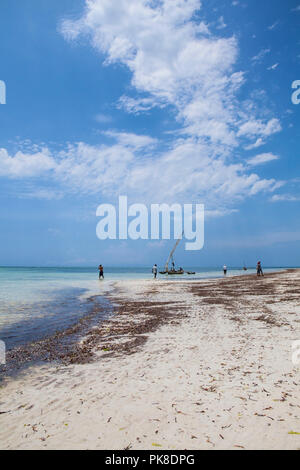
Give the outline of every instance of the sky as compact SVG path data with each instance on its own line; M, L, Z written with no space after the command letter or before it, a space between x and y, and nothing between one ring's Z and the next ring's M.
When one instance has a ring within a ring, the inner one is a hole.
M101 263L107 266L150 266L155 262L162 267L174 240L99 240L96 235L97 207L104 202L117 206L119 195L126 195L130 204L205 204L205 242L202 251L185 251L183 242L178 248L176 260L182 266L239 266L245 263L252 267L259 258L265 266L300 266L300 187L299 140L300 106L292 103L292 83L300 78L300 1L259 0L59 0L0 0L0 80L6 84L6 104L0 104L0 266L93 266Z

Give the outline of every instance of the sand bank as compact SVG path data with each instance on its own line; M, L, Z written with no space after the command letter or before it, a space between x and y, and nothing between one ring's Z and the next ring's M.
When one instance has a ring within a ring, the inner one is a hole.
M259 279L254 276L244 276L219 280L175 282L145 281L119 281L110 297L118 306L113 317L86 335L79 346L90 361L80 365L80 354L64 364L55 362L31 367L17 377L8 379L0 390L0 449L125 449L300 449L300 366L292 363L292 343L300 338L300 270L271 274Z

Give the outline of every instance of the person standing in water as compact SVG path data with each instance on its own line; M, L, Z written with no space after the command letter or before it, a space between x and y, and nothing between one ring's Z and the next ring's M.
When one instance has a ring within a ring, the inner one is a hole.
M224 264L223 268L224 276L226 276L227 272L227 266Z
M262 261L258 261L257 264L257 276L264 276L262 269L261 262Z
M104 272L102 264L100 264L98 268L99 272L99 279L102 279L100 278L104 279Z
M157 266L155 263L152 269L152 272L154 276L154 279L158 278L157 277L157 273L158 271Z

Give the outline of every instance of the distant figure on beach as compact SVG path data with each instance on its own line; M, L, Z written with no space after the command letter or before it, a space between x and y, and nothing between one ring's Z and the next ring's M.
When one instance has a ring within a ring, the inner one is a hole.
M102 279L100 278L104 279L104 272L102 264L100 264L98 268L99 272L99 279Z
M261 276L260 275L264 276L262 269L261 263L259 260L257 263L257 276Z
M157 269L157 264L154 264L153 269L152 267L152 272L154 276L154 279L158 278L157 277L158 267Z
M224 263L223 270L225 277L227 273L227 267Z

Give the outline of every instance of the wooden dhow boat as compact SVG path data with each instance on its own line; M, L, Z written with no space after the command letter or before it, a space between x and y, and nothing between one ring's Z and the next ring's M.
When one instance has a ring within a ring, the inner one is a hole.
M160 271L160 274L173 275L183 275L185 272L190 275L191 274L195 274L195 272L188 271L184 271L183 267L179 267L179 269L175 269L175 265L173 256L176 249L182 238L184 233L182 233L182 237L177 240L174 246L169 255L165 265L165 269L164 271ZM172 259L172 267L173 268L169 269L169 264Z

